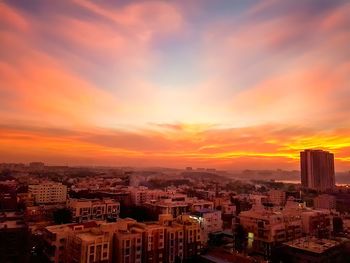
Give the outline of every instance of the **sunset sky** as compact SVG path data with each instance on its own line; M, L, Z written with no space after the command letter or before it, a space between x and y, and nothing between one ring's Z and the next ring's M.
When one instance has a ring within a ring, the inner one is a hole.
M91 1L79 0L69 1L25 0L20 1L0 1L0 162L18 162L43 161L50 164L135 166L202 167L213 167L229 169L258 169L267 168L299 169L299 151L306 148L320 148L335 152L337 171L350 170L350 2L330 0L286 1L273 0L261 1L207 1L113 1L101 0Z

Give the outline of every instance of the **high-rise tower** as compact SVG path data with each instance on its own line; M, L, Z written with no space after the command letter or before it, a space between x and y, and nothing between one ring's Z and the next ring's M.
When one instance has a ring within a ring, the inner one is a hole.
M334 154L326 151L320 150L306 150L300 153L301 175L301 182L303 187L320 191L323 191L333 189L335 186L335 179L334 158Z

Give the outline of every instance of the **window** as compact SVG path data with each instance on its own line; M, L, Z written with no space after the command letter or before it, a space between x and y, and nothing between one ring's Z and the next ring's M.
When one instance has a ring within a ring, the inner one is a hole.
M95 249L94 245L91 245L90 248L90 253L94 253Z

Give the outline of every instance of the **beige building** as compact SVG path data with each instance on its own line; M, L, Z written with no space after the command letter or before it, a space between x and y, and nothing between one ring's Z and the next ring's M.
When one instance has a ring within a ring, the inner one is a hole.
M240 223L248 234L248 248L263 255L270 256L272 247L283 242L295 239L302 236L302 223L300 215L290 215L268 210L252 210L241 212L239 218Z
M197 220L192 218L188 215L184 215L180 216L175 220L176 224L180 225L183 227L184 233L184 258L188 259L196 256L199 255L203 247L204 243L206 243L206 240L202 240L202 230Z
M175 223L171 215L161 215L159 220L159 224L165 227L165 262L172 263L182 261L184 257L184 232L183 225Z
M67 242L66 247L67 256L65 262L74 263L91 263L93 262L106 263L110 262L111 257L109 248L111 244L111 237L112 233L102 231L102 230L97 228L93 228L88 231L77 232L70 232Z
M47 204L58 203L62 203L66 202L67 196L67 186L64 185L60 183L55 183L51 182L53 183L46 183L31 185L29 185L29 191L33 197L36 204Z
M77 233L83 231L87 231L87 230L98 226L96 222L90 222L82 224L75 224L55 225L46 227L43 231L43 238L46 244L46 247L44 251L49 261L55 263L62 263L67 261L67 243L68 237L72 232Z
M82 222L90 220L104 220L110 218L116 219L119 217L120 209L120 203L111 199L105 199L101 200L97 199L69 199L67 202L67 207L71 209L72 213L73 221L78 222Z
M138 233L142 235L143 244L142 255L142 262L147 263L160 263L164 262L165 250L164 251L165 245L165 228L161 225L154 223L146 224L138 223L131 226L130 229L133 232Z
M203 245L201 238L201 229L198 221L188 216L182 216L174 220L171 215L165 215L160 218L159 222L151 223L139 223L132 219L122 219L112 223L108 223L100 221L91 221L84 223L53 226L46 227L44 231L43 237L46 242L46 247L45 252L51 262L58 263L77 263L104 262L133 263L164 263L162 262L173 263L187 259L199 254Z
M142 263L142 250L143 246L142 241L142 233L138 233L127 230L119 229L116 233L114 237L114 242L113 249L114 257L116 260L116 262L125 263Z
M160 199L165 196L166 196L166 193L164 191L160 190L150 190L146 187L138 187L136 188L131 188L130 191L130 196L132 204L137 205L135 206L140 206L148 202L152 201L156 201Z

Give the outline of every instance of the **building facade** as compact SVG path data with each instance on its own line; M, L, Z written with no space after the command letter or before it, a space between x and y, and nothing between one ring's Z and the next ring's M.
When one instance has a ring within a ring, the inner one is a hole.
M322 209L331 210L336 209L336 197L331 195L326 194L322 194L314 198L314 208L317 209Z
M82 222L90 220L104 220L108 218L113 219L118 219L120 211L120 203L111 199L69 199L67 202L67 207L71 209L72 213L72 217L74 222Z
M109 262L128 263L168 263L183 262L199 255L203 246L201 230L199 223L194 219L187 216L183 216L173 219L171 215L161 215L159 222L147 223L141 223L129 218L125 219L121 219L116 222L110 223L99 221L91 221L83 223L49 226L43 231L43 237L47 245L45 251L49 262L60 263L83 263L98 262L105 263Z
M303 187L319 191L324 191L333 189L335 186L335 176L334 159L334 155L326 151L318 150L306 150L300 153L301 175L301 182Z
M29 185L28 190L33 197L36 204L47 204L58 203L62 203L66 202L67 198L67 186L60 183L43 183L41 184Z

